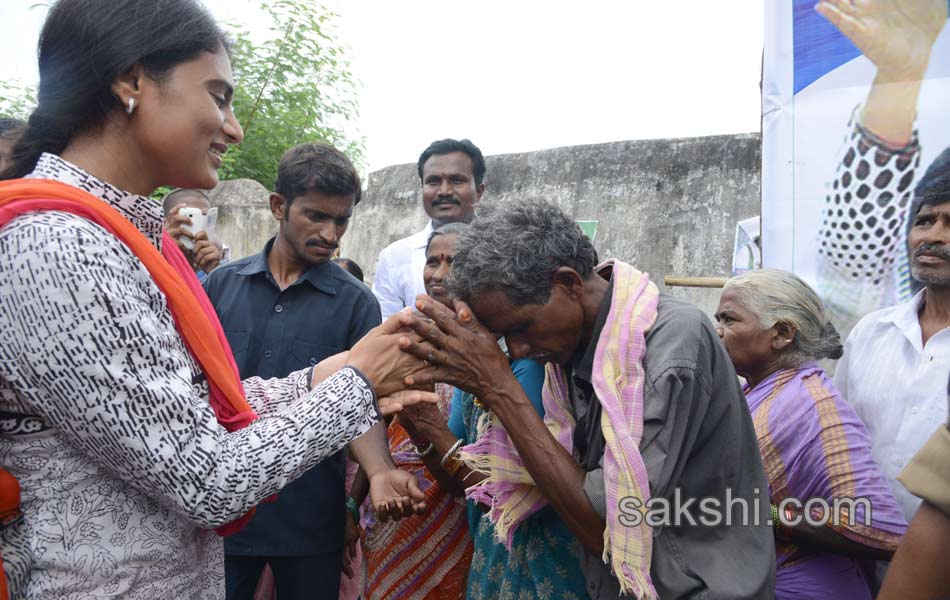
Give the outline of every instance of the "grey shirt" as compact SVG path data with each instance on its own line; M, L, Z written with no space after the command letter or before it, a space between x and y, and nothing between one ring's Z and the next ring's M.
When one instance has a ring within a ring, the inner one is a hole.
M654 527L651 577L660 598L746 599L773 598L775 559L773 532L767 521L769 514L768 486L751 417L732 364L706 316L696 306L670 297L660 296L656 323L646 335L644 407L644 434L639 446L648 474L651 498L666 498L672 505L676 489L680 490L681 504L695 498L688 511L698 524L692 525L685 518L680 526ZM587 473L584 488L594 510L606 519L606 504L602 464L604 451L600 403L596 401L591 382L594 350L610 306L612 283L602 306L589 344L579 349L567 371L572 406L577 422L574 440L576 454ZM592 599L621 598L617 581L600 557L587 552L581 563ZM743 509L733 502L730 525L705 526L701 522L700 499L714 497L725 507L728 488L732 498L746 499L748 520L759 525L743 525Z

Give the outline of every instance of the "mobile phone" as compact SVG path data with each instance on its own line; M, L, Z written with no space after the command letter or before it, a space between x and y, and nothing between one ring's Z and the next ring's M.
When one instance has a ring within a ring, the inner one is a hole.
M206 221L206 217L200 208L190 207L184 207L180 209L178 214L188 217L191 221L191 225L183 224L182 229L188 231L193 235L201 231L205 230ZM184 236L178 239L186 249L192 250L194 246L193 240Z

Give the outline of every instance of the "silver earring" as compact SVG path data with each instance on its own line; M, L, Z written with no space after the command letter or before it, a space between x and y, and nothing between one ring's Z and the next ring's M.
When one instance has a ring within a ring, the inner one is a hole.
M135 108L135 100L134 98L130 98L128 102L128 106L126 108L126 112L130 115L134 112Z

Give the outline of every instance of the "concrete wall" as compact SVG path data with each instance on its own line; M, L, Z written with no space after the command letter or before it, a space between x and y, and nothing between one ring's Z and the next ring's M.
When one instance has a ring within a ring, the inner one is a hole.
M760 138L758 133L668 140L645 140L560 148L528 153L487 157L486 191L482 201L516 202L524 197L541 197L555 202L576 219L599 220L595 244L601 258L618 257L647 272L662 287L663 276L729 276L736 221L759 214L760 176ZM427 220L422 208L420 183L414 164L389 167L370 174L367 189L342 244L342 254L358 262L371 280L379 251L391 242L421 229ZM695 302L711 313L718 302L719 290L674 288L669 292Z
M210 194L211 204L219 209L216 233L231 249L232 260L260 252L267 240L276 234L278 226L270 211L269 204L269 191L255 180L243 179L221 182Z
M555 202L577 219L599 220L595 244L601 258L620 257L648 273L662 287L663 276L729 276L736 221L759 214L760 174L760 140L758 133L685 139L630 141L487 157L488 169L484 201L515 202L524 197L541 197ZM341 245L342 255L358 262L371 282L379 252L391 242L421 229L427 220L421 204L421 188L414 164L388 167L370 174L366 191ZM219 235L231 246L234 258L256 253L277 229L267 202L267 191L254 181L223 182L212 194L212 203L219 207ZM674 288L669 292L695 302L711 313L718 302L719 290Z

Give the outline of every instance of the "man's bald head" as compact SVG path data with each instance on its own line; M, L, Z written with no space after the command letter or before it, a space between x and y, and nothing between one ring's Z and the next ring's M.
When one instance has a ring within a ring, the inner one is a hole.
M184 204L189 207L200 208L204 214L211 208L210 200L208 196L204 191L197 189L176 189L165 196L163 203L163 213L166 217L172 209L177 205Z

